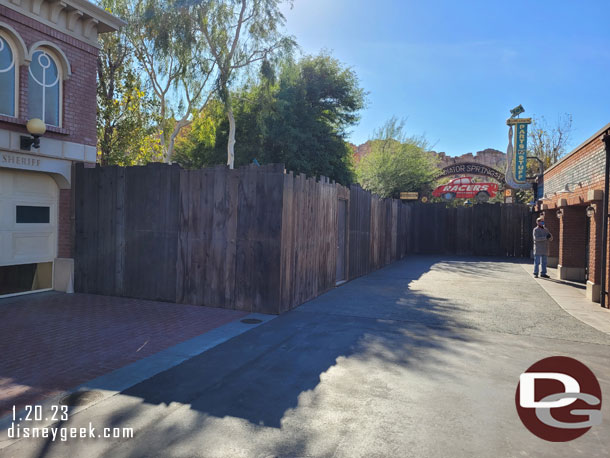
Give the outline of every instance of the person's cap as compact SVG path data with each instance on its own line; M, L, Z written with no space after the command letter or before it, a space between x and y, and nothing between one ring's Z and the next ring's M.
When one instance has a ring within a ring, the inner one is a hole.
M540 221L544 222L544 218L542 217L538 217L540 218L537 218L536 222L542 222Z

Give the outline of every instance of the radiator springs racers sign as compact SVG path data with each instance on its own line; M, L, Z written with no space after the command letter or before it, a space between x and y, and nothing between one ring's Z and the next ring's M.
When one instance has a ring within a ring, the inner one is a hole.
M436 197L441 197L447 200L451 200L455 198L469 199L473 198L481 202L486 202L491 198L495 197L498 190L498 184L489 182L476 182L470 177L453 178L449 183L439 186L433 191L432 195Z

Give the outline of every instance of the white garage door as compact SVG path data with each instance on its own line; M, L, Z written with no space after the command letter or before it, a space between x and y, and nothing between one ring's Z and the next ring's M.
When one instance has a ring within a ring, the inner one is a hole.
M53 261L56 256L57 248L57 219L59 190L55 181L48 175L41 173L16 171L8 169L0 169L0 266L37 263Z

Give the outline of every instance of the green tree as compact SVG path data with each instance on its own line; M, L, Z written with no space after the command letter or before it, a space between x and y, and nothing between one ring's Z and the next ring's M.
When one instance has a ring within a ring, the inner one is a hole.
M344 184L350 184L353 179L352 151L346 141L348 131L359 119L358 114L365 104L365 95L354 72L326 53L316 56L307 56L298 61L288 60L281 65L276 79L266 64L262 65L261 72L265 76L232 93L237 134L241 141L235 145L235 161L237 165L249 163L255 158L261 163L284 163L289 170L311 176L323 175ZM219 164L229 135L230 127L226 117L218 121L218 111L215 107L204 114L205 121L197 121L187 135L177 143L177 158L180 163L190 166ZM210 140L211 136L215 137L214 146Z
M196 4L195 9L198 19L199 29L204 38L218 71L216 83L218 93L225 106L229 127L227 146L227 164L233 169L235 160L236 122L231 87L240 71L246 69L256 62L265 61L278 51L288 51L294 46L293 39L283 36L280 29L286 21L280 9L283 0L204 0Z
M226 119L224 107L221 101L213 98L201 112L197 114L191 125L184 129L183 133L176 139L175 148L175 154L174 158L177 163L186 168L198 169L206 166L223 164L226 157L226 150L219 145L217 147L217 138L223 138L222 129L226 130Z
M198 31L196 19L181 7L183 2L179 0L114 0L120 5L128 24L124 32L132 48L140 69L146 77L147 84L146 89L153 93L158 105L158 122L156 128L156 136L166 162L172 162L175 140L182 130L191 124L198 113L202 111L212 94L215 65L205 41Z
M382 128L375 132L371 144L371 152L361 159L356 168L358 182L366 189L385 198L393 197L398 199L400 192L405 191L425 193L429 191L439 172L436 161L432 155L428 153L428 143L421 137L408 136L404 130L405 122L394 117L385 123Z
M327 54L323 53L317 56L306 56L296 63L288 62L282 68L276 96L276 102L271 114L267 120L267 132L262 153L266 162L284 162L288 169L311 176L324 175L344 184L350 183L353 179L352 152L346 140L350 128L358 122L360 110L364 107L366 94L359 84L357 76L353 70L344 66L336 59Z
M123 34L100 34L100 48L97 65L98 80L97 91L97 103L98 159L102 165L118 164L125 165L142 163L157 159L159 149L151 139L156 121L154 114L156 110L155 101L142 91L142 83L134 67L130 46ZM114 0L104 0L101 5L109 9L116 5Z

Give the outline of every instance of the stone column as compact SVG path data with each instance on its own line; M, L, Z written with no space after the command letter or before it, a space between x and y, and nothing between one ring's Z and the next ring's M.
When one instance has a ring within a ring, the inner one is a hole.
M602 205L596 205L594 217L590 217L589 257L588 278L586 288L587 297L594 302L600 302L601 282L601 262L602 240L602 226L603 222Z
M73 222L73 207L72 203L73 197L72 189L61 189L59 197L58 220L58 244L57 257L54 261L53 278L54 276L53 286L55 290L70 293L74 292L73 288L74 278L74 261L73 257L74 247Z

